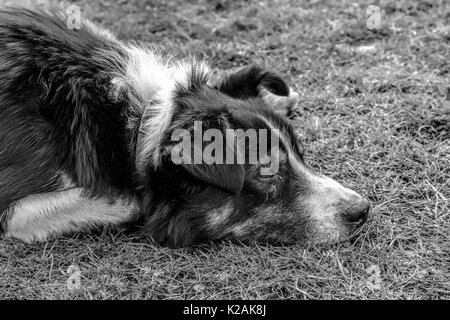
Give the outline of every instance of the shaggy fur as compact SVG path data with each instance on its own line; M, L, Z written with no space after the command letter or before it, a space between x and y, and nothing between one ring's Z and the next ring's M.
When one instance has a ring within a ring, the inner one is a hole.
M174 246L185 246L208 240L231 238L247 241L257 240L277 243L338 241L346 238L366 220L369 205L366 199L332 180L313 173L303 162L302 149L288 119L283 116L296 102L296 96L280 77L257 66L251 66L229 75L217 83L213 83L207 65L193 59L175 60L151 47L125 44L84 20L79 30L67 28L64 15L17 9L0 10L0 234L26 241L46 240L52 235L125 225L140 225L159 243ZM192 130L195 121L201 121L204 129L216 129L223 133L228 129L265 129L276 135L280 142L280 170L267 178L258 174L262 164L174 164L169 155L174 145L171 136L176 129Z

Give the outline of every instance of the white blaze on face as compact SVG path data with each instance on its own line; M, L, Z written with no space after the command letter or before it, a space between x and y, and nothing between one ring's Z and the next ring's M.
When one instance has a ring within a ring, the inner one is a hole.
M347 236L348 230L342 225L344 211L347 204L352 203L353 199L361 197L354 191L345 187L336 181L328 177L317 174L306 173L308 179L311 185L312 192L307 201L311 214L310 218L313 225L315 241L322 242L326 242L337 241L341 238Z
M310 241L318 243L321 242L334 242L342 240L348 236L349 231L343 223L343 215L347 207L361 197L357 192L345 187L337 181L318 173L313 172L297 159L292 150L289 150L289 161L292 167L299 177L305 181L308 185L310 192L306 197L300 200L302 206L306 206L309 210L309 226L307 231L307 235Z
M303 180L310 192L306 196L299 199L299 207L308 208L309 214L309 225L306 231L310 241L315 242L336 242L348 237L349 233L348 227L343 224L343 216L349 208L360 202L364 199L359 194L336 181L328 177L313 172L302 163L291 147L290 140L283 131L277 130L273 124L266 120L266 122L273 131L278 133L280 141L286 148L288 155L289 164L298 176L299 181Z

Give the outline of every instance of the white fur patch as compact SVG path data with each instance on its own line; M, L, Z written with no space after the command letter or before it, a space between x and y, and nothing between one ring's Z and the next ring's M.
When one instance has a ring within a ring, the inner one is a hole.
M158 166L160 157L159 148L163 134L168 128L171 122L173 113L173 96L175 91L178 86L188 86L195 62L195 71L204 74L209 74L209 67L203 63L187 60L175 61L151 47L130 46L126 48L128 55L127 65L124 77L118 77L113 80L113 91L118 92L123 91L122 87L132 91L136 95L136 99L131 99L142 114L142 118L137 145L136 156L136 165L139 171L142 171L144 165L150 161L154 166Z
M314 235L315 242L334 242L346 235L346 231L342 225L342 220L341 216L343 213L339 205L346 202L350 203L361 196L354 191L345 187L337 181L325 176L311 173L304 169L302 173L306 176L311 184L312 192L307 201L311 214L310 218Z
M82 189L78 188L63 190L45 194L31 195L19 201L10 209L5 236L19 239L25 242L44 241L54 234L60 234L88 229L93 226L104 226L117 224L131 219L134 211L134 206L126 201L122 200L118 200L112 204L108 203L105 199L90 199L82 196Z
M345 202L351 202L360 197L358 193L344 186L338 182L328 177L312 172L296 157L290 146L289 140L284 136L283 132L280 132L280 139L287 148L288 152L289 163L298 175L309 182L312 189L310 195L305 199L300 200L302 205L306 204L310 209L308 237L315 242L334 242L341 238L345 235L346 231L342 225L340 216L343 212L339 211L339 204ZM267 124L273 129L273 125L266 120Z

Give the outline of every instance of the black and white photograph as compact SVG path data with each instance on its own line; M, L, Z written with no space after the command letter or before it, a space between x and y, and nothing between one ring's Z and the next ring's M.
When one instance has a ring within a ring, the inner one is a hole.
M320 0L35 0L0 0L0 300L170 300L178 303L164 307L175 315L215 318L260 318L276 316L275 301L297 303L302 300L450 300L450 1L414 0L342 1Z

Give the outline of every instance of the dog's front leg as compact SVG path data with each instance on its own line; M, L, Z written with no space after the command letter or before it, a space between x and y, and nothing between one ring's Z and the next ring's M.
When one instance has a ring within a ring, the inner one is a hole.
M88 231L96 228L116 226L131 221L135 217L136 209L135 202L122 199L117 199L113 202L103 198L89 198L83 195L81 187L42 194L31 195L16 202L4 213L2 219L6 237L19 239L25 242L44 241L48 239L53 235L57 235L79 231Z

